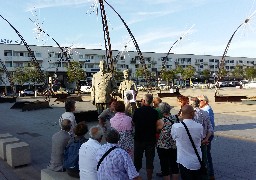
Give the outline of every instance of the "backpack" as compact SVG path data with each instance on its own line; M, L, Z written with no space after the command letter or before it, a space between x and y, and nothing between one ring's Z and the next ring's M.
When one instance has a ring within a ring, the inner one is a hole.
M82 144L88 140L89 139L83 138L79 140L75 140L75 136L70 143L65 147L64 154L64 158L63 167L67 169L79 170L79 163L78 165L79 157L79 150Z

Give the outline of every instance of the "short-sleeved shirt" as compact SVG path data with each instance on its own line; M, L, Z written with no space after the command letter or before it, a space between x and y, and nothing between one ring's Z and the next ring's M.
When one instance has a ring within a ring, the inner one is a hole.
M176 144L171 135L171 129L173 124L179 122L178 118L174 115L171 115L167 117L163 117L164 126L163 127L160 133L159 139L158 139L157 143L157 147L165 149L176 149Z
M133 121L135 125L135 133L134 140L138 142L156 142L156 135L155 137L156 131L156 123L158 119L158 113L156 110L149 106L143 106L135 110L133 117Z
M115 148L117 149L112 150L103 160L100 165L97 173L98 179L99 180L129 180L137 177L139 174L136 170L136 169L129 154L124 150L120 148ZM96 154L96 157L97 163L107 151L114 146L119 146L116 144L107 143L107 144L102 145L100 149L99 148Z

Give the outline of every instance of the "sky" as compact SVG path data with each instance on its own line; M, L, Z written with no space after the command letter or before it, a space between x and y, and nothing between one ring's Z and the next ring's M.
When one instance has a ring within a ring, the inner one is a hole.
M128 25L136 40L142 52L148 52L167 53L175 41L179 40L171 50L171 53L222 56L229 40L236 29L239 28L232 40L226 56L256 58L256 13L256 4L255 0L166 0L107 0L123 18ZM95 0L0 0L0 14L12 24L20 33L29 45L58 46L51 38L53 38L62 46L75 48L79 47L89 49L105 49L101 18L100 13L96 14L97 10L94 8ZM116 13L105 3L105 9L107 16L112 48L113 50L128 51L135 51L136 49L130 38L129 33ZM15 31L11 28L7 22L0 18L0 39L10 40L14 43L20 40ZM37 23L50 37L43 33L38 33L36 26ZM247 18L251 19L246 24L242 24Z

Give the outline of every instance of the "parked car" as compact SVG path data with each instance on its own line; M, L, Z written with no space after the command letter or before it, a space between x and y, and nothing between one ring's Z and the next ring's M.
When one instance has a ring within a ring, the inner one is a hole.
M80 91L84 93L90 93L91 91L91 86L81 86Z
M20 92L21 96L33 96L35 94L34 90L28 89L24 89L24 90Z
M256 81L251 81L243 86L246 88L256 88Z

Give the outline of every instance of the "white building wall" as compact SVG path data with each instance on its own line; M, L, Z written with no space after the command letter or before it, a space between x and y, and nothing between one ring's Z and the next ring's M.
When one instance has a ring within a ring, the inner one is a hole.
M190 65L194 66L197 72L203 71L205 69L210 69L211 73L217 72L221 56L202 55L184 54L170 54L166 63L166 67L169 69L175 69L179 65L184 68ZM43 71L51 72L55 72L57 68L57 72L66 72L67 61L65 61L65 57L61 62L60 60L61 52L60 48L56 47L46 46L40 46L30 45L31 50L35 52L34 53L41 66ZM7 66L8 71L13 71L17 67L27 66L30 62L31 57L28 57L28 51L24 45L10 44L0 44L0 58L3 63ZM91 75L99 70L98 63L99 65L99 61L105 59L105 50L95 49L76 48L70 50L71 60L79 61L85 71ZM113 58L118 54L116 65L117 70L122 71L126 69L131 69L131 74L134 78L136 70L140 65L139 57L137 52L132 51L124 52L120 52L116 50L113 50ZM166 53L143 52L143 55L148 68L156 72L161 70L163 61L162 59L166 57ZM225 67L228 71L232 71L232 70L236 65L240 65L245 67L250 66L254 66L256 63L256 58L236 57L225 57L226 62ZM1 76L5 77L4 72ZM0 86L4 84L0 82ZM9 85L8 81L6 85Z

